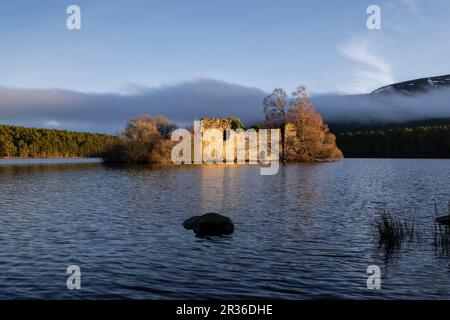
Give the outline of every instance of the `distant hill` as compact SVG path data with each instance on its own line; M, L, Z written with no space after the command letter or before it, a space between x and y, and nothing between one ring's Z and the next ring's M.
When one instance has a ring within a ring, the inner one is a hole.
M431 90L443 88L450 88L450 74L446 75L432 77L422 78L393 84L382 87L375 90L369 94L373 95L378 94L401 93L410 93L425 92Z
M435 118L431 118L412 121L405 121L399 122L394 119L390 122L382 121L343 123L330 121L329 126L336 135L338 145L346 157L355 158L450 158L450 117ZM418 79L397 83L382 87L372 92L367 96L386 96L388 101L394 94L409 95L443 89L450 89L450 75L438 76ZM403 101L412 101L407 99Z

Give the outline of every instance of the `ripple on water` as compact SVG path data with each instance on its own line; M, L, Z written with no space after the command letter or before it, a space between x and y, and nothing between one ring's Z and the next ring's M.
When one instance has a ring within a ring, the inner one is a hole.
M429 225L433 198L450 199L450 176L446 175L449 160L346 160L338 164L328 163L313 165L291 164L282 166L277 176L261 177L257 166L201 166L181 167L109 166L98 163L46 162L28 163L0 160L0 298L8 299L135 298L161 299L248 298L312 299L323 298L448 298L450 285L448 257L437 256L430 244L408 246L388 257L374 242L372 228L375 211L380 207L388 207L402 213L414 208L422 225ZM198 238L192 232L183 229L182 223L187 217L211 211L230 216L236 225L235 234L224 237ZM380 265L383 276L383 290L375 293L366 289L366 267L372 264ZM71 264L80 265L82 272L82 291L69 291L66 287L66 267Z

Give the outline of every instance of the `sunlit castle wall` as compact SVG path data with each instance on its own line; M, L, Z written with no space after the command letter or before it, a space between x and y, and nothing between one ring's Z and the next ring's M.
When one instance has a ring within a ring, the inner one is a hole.
M223 135L223 160L226 161L226 141L227 143L226 135L226 131L234 128L236 123L241 123L239 119L240 118L232 117L230 118L202 118L200 124L200 132L203 134L206 130L211 129L217 129L221 131ZM239 146L245 148L245 160L249 162L249 155L253 153L256 154L259 160L258 149L258 143L254 146L248 143L247 139L245 146ZM237 157L238 151L242 151L237 149L237 141L235 141L234 150L234 161L237 161ZM286 135L295 135L296 133L294 128L290 127L286 131ZM203 149L210 143L203 141ZM257 139L258 138L258 129L255 129ZM271 159L270 155L266 155L267 159ZM270 139L268 147L270 148Z

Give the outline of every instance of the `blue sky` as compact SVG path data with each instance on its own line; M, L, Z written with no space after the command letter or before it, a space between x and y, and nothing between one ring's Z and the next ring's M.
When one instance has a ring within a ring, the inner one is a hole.
M358 93L373 89L390 81L398 81L424 76L450 73L450 43L450 1L440 0L343 1L337 0L307 1L219 0L166 1L49 0L29 1L2 1L0 8L0 86L34 88L62 88L87 92L126 92L137 86L151 87L205 78L211 78L258 88L268 91L278 86L291 90L301 82L316 93L333 92ZM70 31L65 28L66 7L71 4L80 5L82 12L82 30ZM366 28L366 7L371 4L378 4L381 8L383 29L371 31Z
M186 1L154 0L38 0L2 1L0 8L0 122L21 125L112 132L118 132L129 118L142 114L163 114L180 123L205 116L239 116L248 123L262 121L261 100L269 92L278 86L290 92L303 83L314 96L368 93L379 87L393 82L450 73L450 1L446 0L270 0L194 0ZM329 106L335 99L321 99L327 103L315 106L333 115L341 115L341 110L357 114L364 120L373 113L363 109L358 101L352 110L337 106ZM73 3L81 7L81 30L66 29L67 7ZM381 8L381 30L368 30L366 8L374 3ZM446 110L444 103L438 110Z

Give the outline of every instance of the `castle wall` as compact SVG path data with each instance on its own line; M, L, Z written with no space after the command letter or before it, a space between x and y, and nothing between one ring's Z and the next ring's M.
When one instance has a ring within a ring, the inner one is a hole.
M202 133L209 129L217 129L224 133L223 148L223 159L225 162L227 151L227 146L225 138L225 134L226 130L232 129L232 125L235 121L239 121L239 118L205 118L201 119L200 128L200 132ZM256 155L257 159L259 159L258 150L258 133L256 129L256 145L250 145L247 140L244 146L240 145L241 149L243 146L245 150L245 160L248 161L250 160L250 155ZM238 150L237 138L234 142L234 160L237 161L237 156L238 152L242 152L242 149ZM295 135L295 130L291 127L287 125L285 132L285 136L290 135ZM210 143L203 141L203 149ZM267 156L266 154L266 159L272 159L269 153ZM269 143L268 148L270 148L270 136L268 141ZM281 142L279 147L281 153Z

